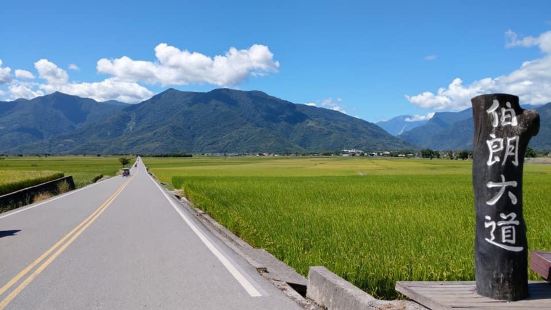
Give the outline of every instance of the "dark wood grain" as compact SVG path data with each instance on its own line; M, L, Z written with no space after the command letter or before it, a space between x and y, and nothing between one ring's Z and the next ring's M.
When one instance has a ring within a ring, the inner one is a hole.
M527 251L526 227L523 215L522 177L525 151L531 137L537 134L539 127L539 116L535 111L525 110L520 107L518 97L506 94L489 94L472 98L474 127L473 152L473 185L476 215L475 260L476 289L480 295L502 300L514 301L526 298L528 294Z
M545 282L535 281L531 282L527 285L529 296L525 299L512 302L494 299L477 294L476 289L476 284L474 281L464 282L459 281L441 282L401 281L396 283L396 290L412 300L430 309L437 310L470 309L481 309L496 310L500 309L511 310L544 309L551 309L551 284Z

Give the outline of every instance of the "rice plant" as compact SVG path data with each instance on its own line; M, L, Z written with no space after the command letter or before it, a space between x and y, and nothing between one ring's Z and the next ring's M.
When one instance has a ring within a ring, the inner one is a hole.
M323 158L289 158L273 159L243 158L230 159L216 158L146 160L154 173L177 188L183 188L186 195L198 207L206 211L222 224L254 246L264 248L303 274L307 274L309 266L323 265L378 298L395 298L394 284L399 280L474 280L473 248L474 232L474 211L471 178L471 163L467 161L433 160L394 160ZM524 204L530 248L551 250L551 207L551 165L528 165L525 169Z

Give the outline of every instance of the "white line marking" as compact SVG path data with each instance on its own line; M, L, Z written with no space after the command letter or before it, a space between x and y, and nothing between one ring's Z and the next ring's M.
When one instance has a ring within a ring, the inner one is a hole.
M50 203L57 200L71 195L80 191L94 187L96 185L101 184L106 181L111 180L113 179L111 177L110 179L103 181L94 183L78 189L59 195L52 198L48 200L35 204L26 207L22 207L10 212L7 212L7 214L0 215L0 219L6 218L6 217L20 213L34 208L42 205Z
M166 193L152 177L150 177L151 181L155 184L169 202L174 209L192 230L200 239L206 246L219 260L224 266L241 285L247 292L251 297L261 297L262 295L246 277L235 267L223 253L219 251L216 247L205 235L196 225L176 204Z
M4 214L0 216L0 219L32 209L41 205L43 205L57 200L75 193L82 191L82 190L91 188L94 186L113 179L117 177L118 176L114 176L103 181L99 181L92 184L90 184L79 189L71 191L70 192L59 195L56 196L48 200L39 203L34 205L32 204L26 207L24 207L18 208L13 211L9 211ZM141 157L138 157L134 164L131 166L133 166L137 163L140 158Z

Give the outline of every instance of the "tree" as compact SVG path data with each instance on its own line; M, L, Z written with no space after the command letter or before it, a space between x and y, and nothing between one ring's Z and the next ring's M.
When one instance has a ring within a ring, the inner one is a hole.
M528 146L525 153L525 157L528 158L533 158L537 157L536 151L533 149L529 147Z
M435 158L439 158L439 153L436 151L429 149L424 149L422 150L421 151L421 156L424 158L431 158L429 159Z
M123 167L129 164L130 162L130 160L129 159L125 157L121 157L120 159L119 157L119 161Z
M464 150L464 151L459 152L458 156L456 157L459 159L465 160L469 158L470 154L469 152Z

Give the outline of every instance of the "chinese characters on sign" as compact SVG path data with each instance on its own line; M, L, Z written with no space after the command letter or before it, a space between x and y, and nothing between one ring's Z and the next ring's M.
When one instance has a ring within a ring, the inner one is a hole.
M516 228L519 224L519 222L516 218L517 214L513 212L506 215L504 213L500 213L500 217L504 220L496 222L492 220L490 216L486 216L485 219L486 220L484 224L485 228L491 228L490 234L490 238L485 238L485 240L491 244L509 251L518 252L522 251L524 248L521 246L510 246L516 244ZM501 232L499 242L495 242L495 233L496 227L500 228ZM505 245L510 244L512 245Z
M516 230L519 224L516 213L512 212L508 214L500 213L501 221L492 220L491 216L485 216L484 228L489 229L489 238L485 237L485 241L493 245L508 251L518 252L522 251L525 247L516 245ZM496 164L504 166L509 162L518 168L518 159L519 135L508 137L497 137L494 130L486 141L489 155L486 163L489 168ZM518 201L517 197L514 192L517 187L517 180L507 180L502 173L500 176L501 180L490 181L485 184L488 189L498 189L497 193L489 200L485 203L490 207L494 206L500 199L508 199L512 205L516 206ZM504 107L500 107L500 102L495 98L492 105L486 111L490 116L493 128L518 125L517 116L510 102L506 102ZM496 238L496 229L500 232ZM503 197L506 192L506 197Z
M523 215L522 176L523 172L524 154L530 139L539 132L539 116L537 112L521 109L518 96L497 93L482 95L472 98L474 128L473 143L473 162L472 171L476 216L475 258L476 290L479 295L495 299L513 301L528 297L528 245L526 235L526 226Z

